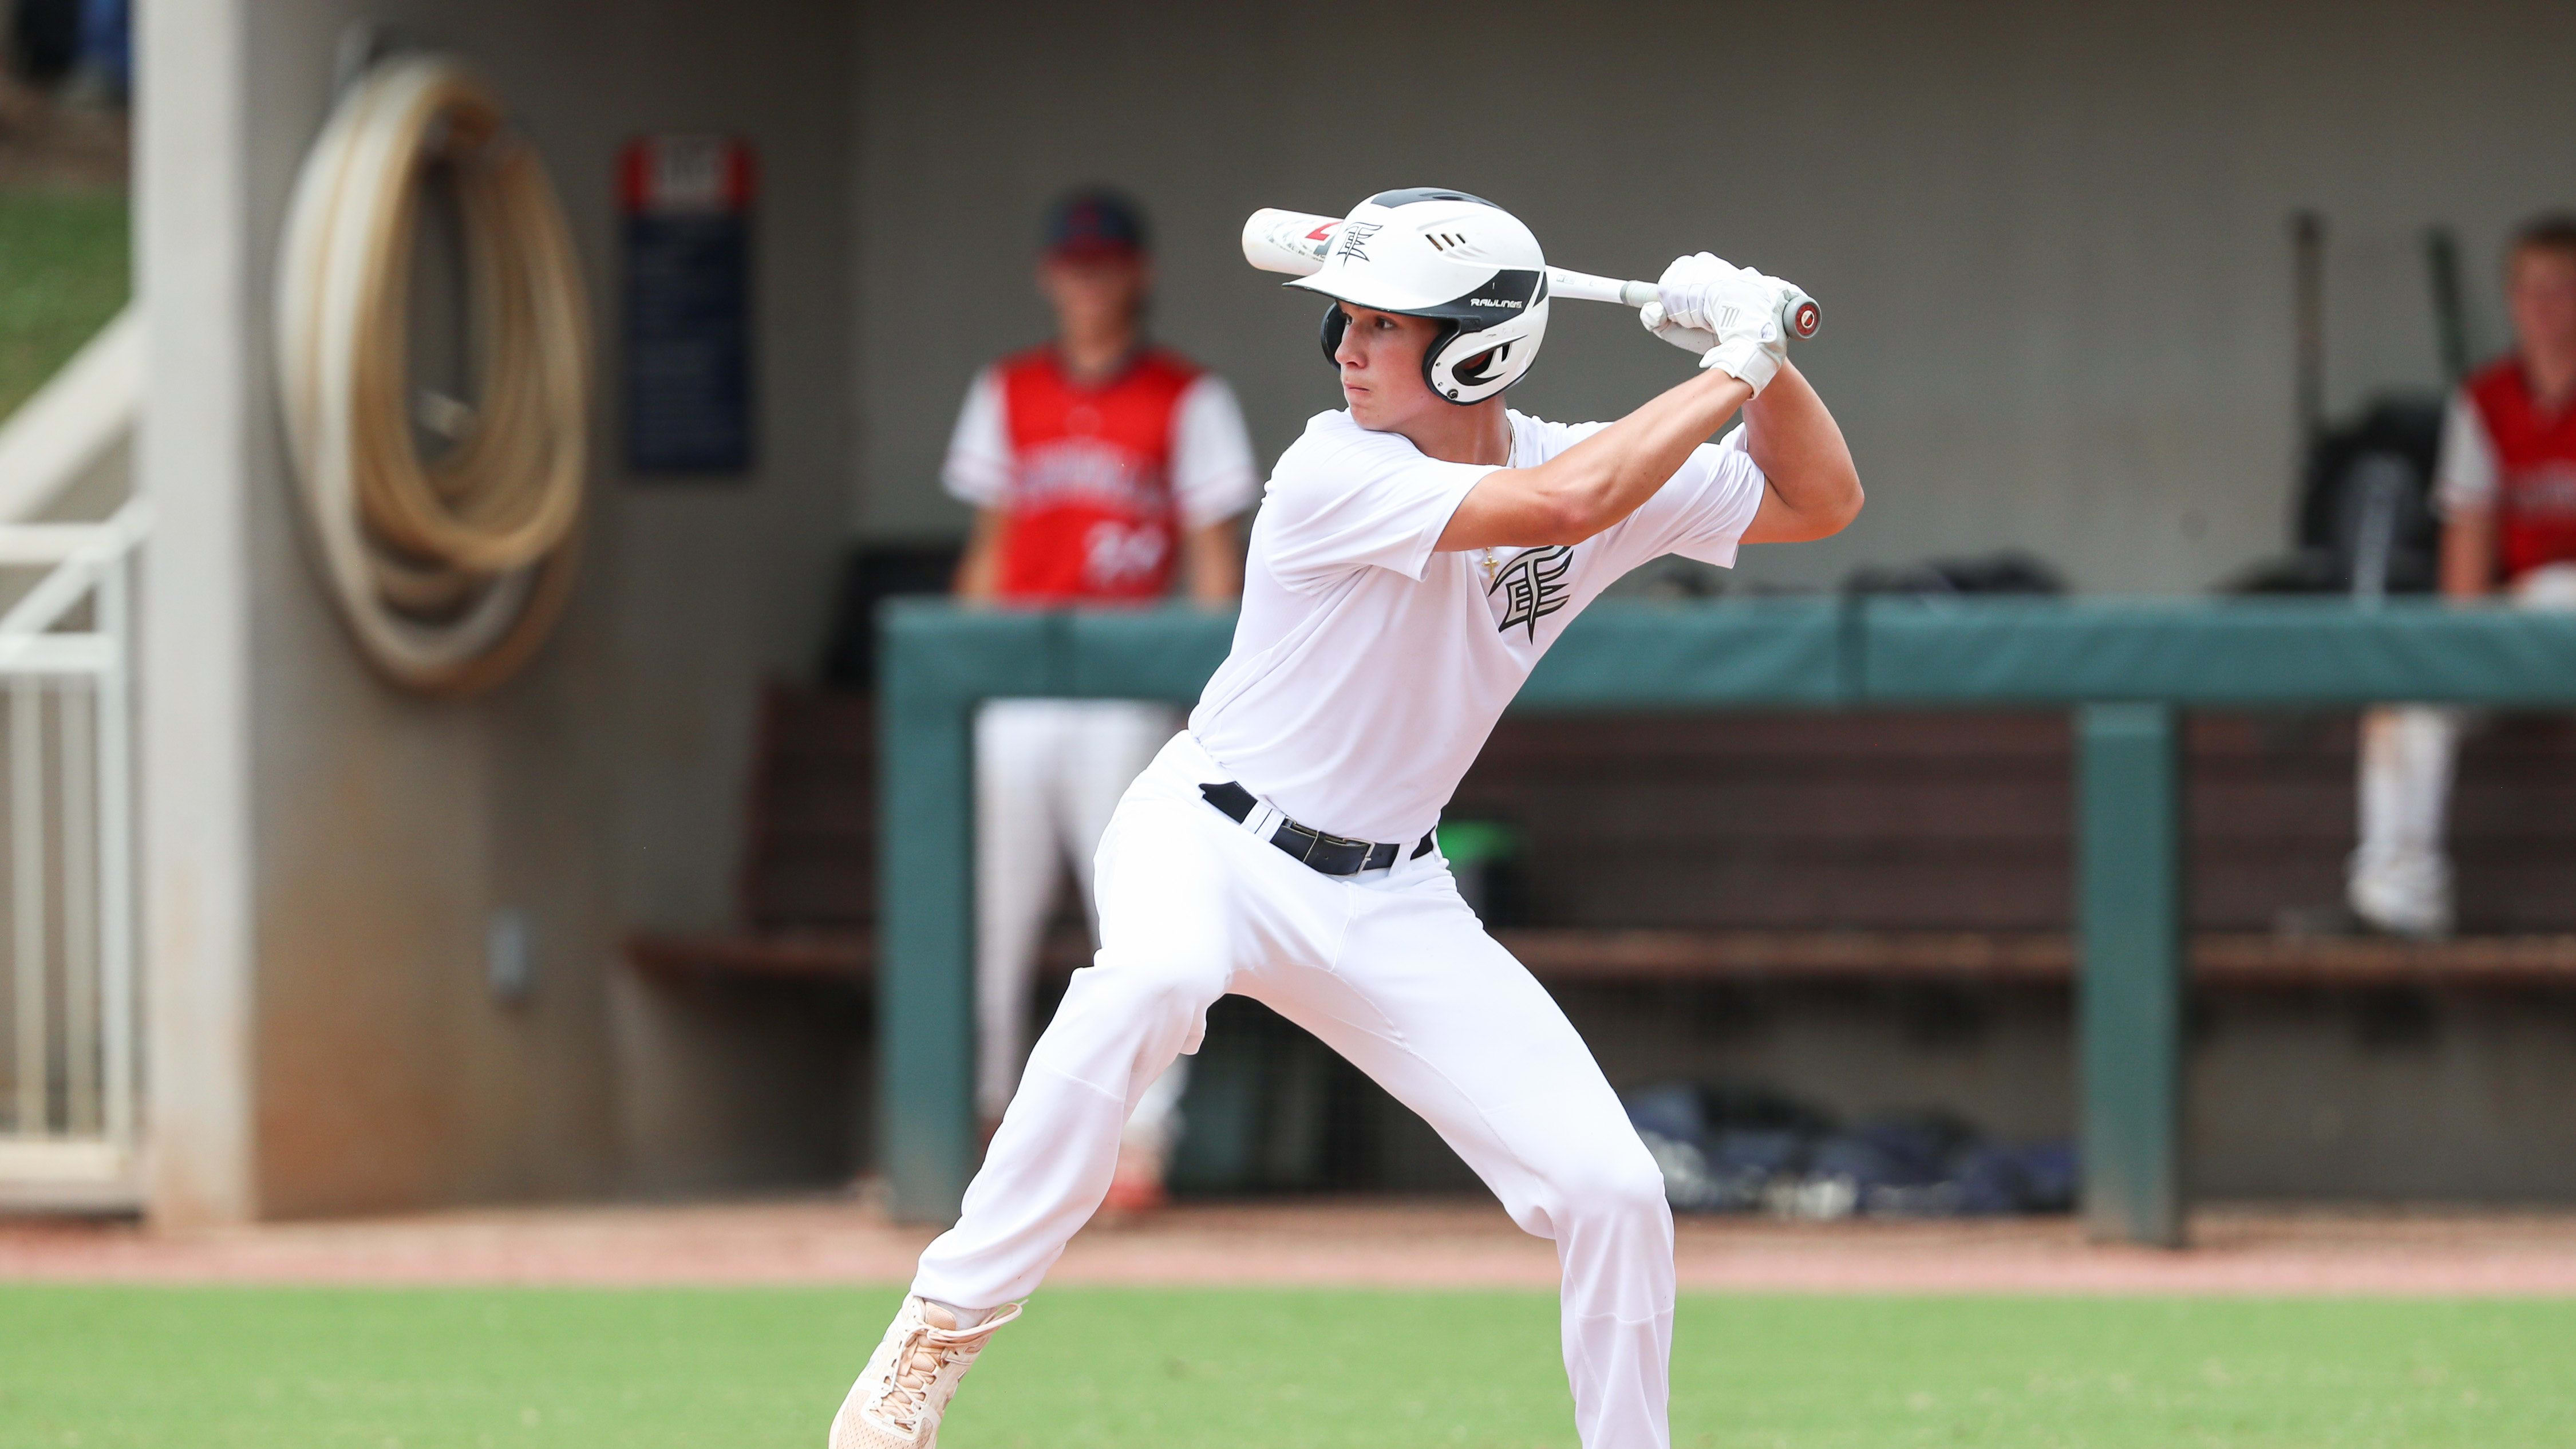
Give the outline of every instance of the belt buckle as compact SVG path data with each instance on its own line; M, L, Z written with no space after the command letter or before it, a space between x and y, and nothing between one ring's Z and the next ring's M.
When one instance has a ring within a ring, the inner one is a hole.
M1354 840L1316 832L1316 843L1309 851L1309 865L1313 849L1328 845L1343 849L1356 849L1358 853L1358 862L1352 869L1325 873L1340 876L1356 875L1365 869L1368 854L1373 846L1372 842Z
M1303 863L1311 853L1321 838L1319 833L1301 825L1293 820L1282 817L1281 821L1271 838L1272 842ZM1305 837L1305 846L1301 851L1281 844L1281 836Z

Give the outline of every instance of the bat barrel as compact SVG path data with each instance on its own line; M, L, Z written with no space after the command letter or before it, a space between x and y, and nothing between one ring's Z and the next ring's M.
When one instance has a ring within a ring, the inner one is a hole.
M1257 269L1300 276L1311 275L1320 269L1334 230L1341 224L1341 218L1266 208L1253 212L1243 229L1242 244L1246 260Z

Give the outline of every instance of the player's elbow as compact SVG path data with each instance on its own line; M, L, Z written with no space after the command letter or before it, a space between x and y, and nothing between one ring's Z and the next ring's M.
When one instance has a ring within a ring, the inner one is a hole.
M1770 480L1766 497L1744 537L1748 543L1797 543L1821 540L1839 533L1856 519L1865 500L1857 477L1845 468L1837 481L1804 475L1791 479L1776 476Z
M1607 517L1599 489L1583 478L1532 478L1510 498L1508 533L1515 545L1531 547L1578 544L1607 528L1615 519Z
M1580 543L1603 531L1615 520L1606 516L1604 508L1595 500L1578 495L1544 497L1534 501L1529 520L1529 528L1536 546L1569 546Z
M1569 546L1579 544L1618 524L1636 505L1618 472L1609 468L1577 472L1541 495L1542 515L1536 522L1547 535L1540 543Z
M1818 537L1830 537L1844 530L1857 520L1865 504L1865 492L1855 470L1844 469L1830 504L1825 508L1819 522L1822 527Z
M1829 476L1809 480L1810 486L1802 490L1801 505L1797 511L1808 542L1836 535L1851 525L1858 517L1865 503L1865 493L1855 469L1845 466L1833 470Z

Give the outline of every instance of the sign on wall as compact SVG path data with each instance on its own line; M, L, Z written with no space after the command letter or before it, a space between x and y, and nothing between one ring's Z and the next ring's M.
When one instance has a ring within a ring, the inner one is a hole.
M625 453L628 472L643 474L739 474L750 468L753 452L750 316L750 211L755 189L754 157L747 142L713 136L655 136L633 140L622 154L620 192L624 214L623 367Z

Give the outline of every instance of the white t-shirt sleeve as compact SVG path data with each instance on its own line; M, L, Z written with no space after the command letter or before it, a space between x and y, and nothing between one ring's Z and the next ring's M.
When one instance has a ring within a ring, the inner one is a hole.
M2479 410L2465 388L2454 390L2446 413L2435 477L2435 496L2439 511L2445 514L2462 509L2492 508L2497 486L2497 470L2492 442Z
M1237 515L1251 506L1258 492L1259 476L1241 410L1228 384L1213 374L1201 374L1184 392L1174 412L1170 480L1178 512L1185 527L1203 527Z
M942 481L950 495L979 508L1001 506L1009 495L1012 473L1012 453L1008 439L1003 392L997 370L988 367L978 372L969 388L955 426L942 471Z
M1494 467L1431 460L1399 435L1367 433L1344 423L1345 438L1320 437L1314 428L1283 455L1271 481L1263 516L1267 561L1275 577L1292 589L1309 590L1363 567L1381 567L1420 582L1439 537L1466 494Z
M1623 570L1664 555L1679 555L1717 566L1733 565L1741 535L1754 519L1765 492L1766 478L1748 453L1740 424L1716 444L1697 446L1671 480L1612 531L1618 535L1612 546Z

